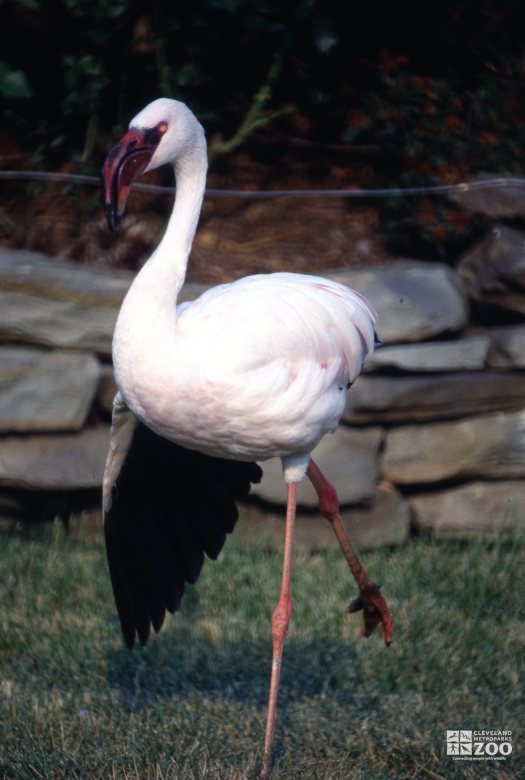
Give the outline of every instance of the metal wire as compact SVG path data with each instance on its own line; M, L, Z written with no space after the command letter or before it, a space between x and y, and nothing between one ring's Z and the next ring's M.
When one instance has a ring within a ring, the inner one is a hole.
M410 197L425 195L443 195L493 189L518 190L525 189L525 178L515 177L496 177L491 179L475 180L451 184L409 187L405 188L337 189L301 189L256 191L244 190L216 189L210 188L206 189L206 196L217 198L235 198L255 200L290 197L296 198L374 198ZM0 180L49 181L59 183L85 184L99 186L99 177L74 174L33 171L24 171L6 170L0 172ZM132 187L139 191L162 194L173 194L176 187L137 183Z

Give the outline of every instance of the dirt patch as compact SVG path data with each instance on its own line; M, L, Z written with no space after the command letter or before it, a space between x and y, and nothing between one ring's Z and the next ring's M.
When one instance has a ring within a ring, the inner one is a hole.
M375 205L342 198L283 198L255 201L207 196L205 200L188 273L188 280L214 283L252 273L286 270L317 272L330 268L376 262L388 258L379 229L379 217ZM3 244L29 248L57 257L73 259L84 264L136 269L143 263L161 237L171 209L172 196L134 193L130 200L127 213L116 236L110 235L101 212L97 192L89 186L10 182L2 185L4 192L1 227ZM376 185L373 169L365 163L342 158L333 161L326 150L282 150L265 147L249 154L242 152L214 164L209 172L208 187L216 189L264 190L273 189L338 189ZM28 167L12 152L9 159L2 159L2 167ZM168 176L156 172L143 180L158 183L171 183Z

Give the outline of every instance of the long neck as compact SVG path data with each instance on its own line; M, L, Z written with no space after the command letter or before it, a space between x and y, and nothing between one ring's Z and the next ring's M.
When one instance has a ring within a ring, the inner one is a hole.
M207 163L205 139L202 133L191 147L189 152L175 164L176 192L175 204L164 235L159 245L136 277L123 303L116 326L113 344L115 366L119 374L123 366L133 361L136 354L141 359L151 351L153 344L157 350L162 349L167 353L174 349L176 338L176 299L185 278L187 263L198 221L205 187Z
M148 270L148 275L154 278L159 292L164 289L173 304L184 281L189 255L199 219L206 181L207 161L205 140L202 136L201 142L194 145L189 153L178 160L174 166L176 185L176 196L174 206L163 238L145 266Z

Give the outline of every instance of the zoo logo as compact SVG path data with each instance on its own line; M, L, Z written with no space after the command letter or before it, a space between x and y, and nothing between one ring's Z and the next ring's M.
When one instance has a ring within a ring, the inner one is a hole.
M489 731L481 730L477 731L467 730L447 730L447 755L452 756L454 760L464 760L468 761L483 760L505 760L512 752L512 732L507 730L503 731Z

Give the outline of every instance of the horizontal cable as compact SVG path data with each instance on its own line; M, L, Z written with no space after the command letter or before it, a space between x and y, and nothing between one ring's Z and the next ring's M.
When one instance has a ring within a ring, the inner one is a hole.
M219 189L207 188L206 197L225 198L237 198L255 200L289 197L296 198L381 198L429 195L442 195L492 189L520 190L525 188L525 179L517 177L499 177L482 180L473 180L452 184L408 187L404 188L336 189L322 189L318 190L306 189L267 190L261 191ZM85 184L99 186L101 180L97 177L76 174L30 171L7 171L0 171L0 180L16 180L47 181L63 183ZM139 191L162 194L171 194L175 192L175 187L138 183L132 186Z

